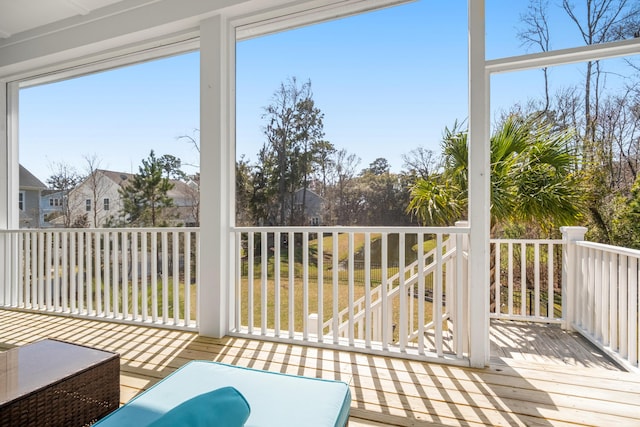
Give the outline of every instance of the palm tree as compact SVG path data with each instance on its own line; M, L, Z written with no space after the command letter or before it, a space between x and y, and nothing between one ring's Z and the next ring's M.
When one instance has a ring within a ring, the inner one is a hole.
M583 199L578 176L575 170L576 158L570 147L574 132L567 129L557 129L537 116L524 117L513 115L507 118L490 139L491 157L491 232L494 236L498 227L511 223L535 224L548 233L557 226L574 224L580 219L583 205ZM407 210L417 216L424 225L450 225L454 222L466 218L468 203L468 134L456 123L451 130L445 129L442 146L443 152L443 167L440 173L425 179L420 177L411 189L411 199Z

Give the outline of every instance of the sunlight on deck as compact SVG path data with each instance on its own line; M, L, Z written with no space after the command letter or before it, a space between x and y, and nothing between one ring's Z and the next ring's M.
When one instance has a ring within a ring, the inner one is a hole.
M501 337L504 353L494 355L491 366L483 370L464 368L340 351L228 337L221 339L199 337L194 333L38 314L0 310L0 348L4 349L49 337L118 352L121 356L121 401L125 402L187 362L196 359L213 360L242 366L300 375L343 380L350 384L353 397L351 412L351 426L399 425L403 426L438 425L640 425L637 400L640 390L640 376L620 371L615 365L585 347L571 356L564 352L564 338L577 338L560 330L548 332L544 339L540 338L543 326L498 322L494 328L494 338ZM547 356L543 356L540 349L516 350L516 337L527 343L536 342L557 343ZM562 345L549 333L555 333L562 338Z

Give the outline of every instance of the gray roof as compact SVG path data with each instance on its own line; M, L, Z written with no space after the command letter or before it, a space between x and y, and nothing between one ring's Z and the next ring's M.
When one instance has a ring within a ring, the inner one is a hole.
M25 190L43 190L47 189L47 186L24 167L21 164L19 167L19 188Z

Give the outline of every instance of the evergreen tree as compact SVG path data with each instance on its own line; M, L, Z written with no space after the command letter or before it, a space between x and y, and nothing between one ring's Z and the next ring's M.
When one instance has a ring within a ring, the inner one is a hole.
M123 201L123 216L128 224L135 226L149 226L154 227L167 225L167 219L164 213L165 208L173 206L173 201L167 194L174 186L167 177L163 175L166 171L162 158L157 158L152 150L148 158L143 160L138 173L134 175L132 182L120 189L120 194Z

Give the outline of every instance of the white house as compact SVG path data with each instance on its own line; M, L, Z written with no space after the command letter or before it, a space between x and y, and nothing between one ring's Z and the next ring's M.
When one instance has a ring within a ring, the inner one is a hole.
M119 190L125 186L133 179L134 175L129 173L98 169L69 193L69 213L71 217L71 223L83 223L88 227L102 227L110 221L119 220L122 214L123 204ZM186 183L176 180L171 180L173 187L167 194L173 201L175 206L171 209L170 216L174 218L175 225L183 225L192 226L197 223L197 209L198 191Z

